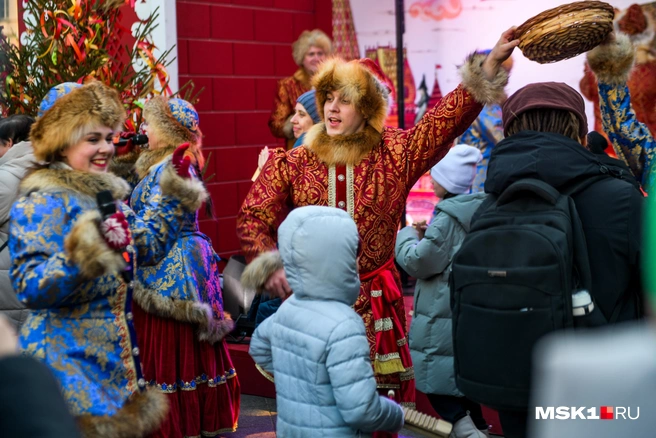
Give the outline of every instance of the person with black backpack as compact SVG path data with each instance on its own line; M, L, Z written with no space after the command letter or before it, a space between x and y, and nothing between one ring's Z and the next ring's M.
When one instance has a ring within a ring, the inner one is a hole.
M457 386L468 398L497 409L505 436L511 438L526 436L532 349L537 340L550 332L580 326L593 326L638 319L642 314L642 287L640 283L640 260L642 195L628 181L624 170L601 161L585 148L587 125L583 99L575 90L563 83L548 82L528 85L519 90L504 103L502 117L505 137L492 152L485 188L488 197L474 215L471 229L453 263L451 277L453 320L454 363Z

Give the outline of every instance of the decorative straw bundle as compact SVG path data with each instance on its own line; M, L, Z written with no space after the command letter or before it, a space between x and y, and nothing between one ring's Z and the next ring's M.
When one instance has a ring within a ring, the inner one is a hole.
M602 42L613 29L614 8L608 3L596 1L581 1L560 6L543 12L528 20L516 29L515 35L520 41L519 48L527 58L540 63L550 63L570 58L590 50Z

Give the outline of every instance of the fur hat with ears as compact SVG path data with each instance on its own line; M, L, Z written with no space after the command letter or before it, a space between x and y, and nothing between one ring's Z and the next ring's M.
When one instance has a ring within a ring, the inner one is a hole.
M337 58L331 58L323 63L313 78L312 82L315 89L317 106L321 119L324 119L324 106L329 92L338 91L340 95L350 101L364 116L368 125L372 126L377 132L381 133L388 114L388 104L389 88L378 75L383 73L372 71L370 64L356 60L346 62Z
M295 62L299 67L302 66L304 58L311 46L318 47L324 50L326 55L330 55L332 52L332 43L329 37L325 33L318 29L310 31L307 30L302 32L298 39L292 44L293 54L293 58Z
M170 147L176 147L184 143L189 143L194 152L201 147L202 139L202 134L199 128L199 115L191 103L179 98L167 98L163 96L155 96L145 103L143 115L149 128L155 131L159 141Z
M97 81L93 81L85 85L76 87L54 87L45 98L52 100L45 106L42 114L32 126L30 136L36 159L43 162L51 162L57 160L60 153L73 144L80 140L87 130L100 126L109 127L116 131L120 131L126 116L125 110L119 98L117 91Z

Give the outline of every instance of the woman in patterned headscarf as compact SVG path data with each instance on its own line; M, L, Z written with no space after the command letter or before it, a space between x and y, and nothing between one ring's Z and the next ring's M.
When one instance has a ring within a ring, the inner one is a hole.
M197 214L196 210L185 217L182 233L169 253L157 266L141 269L137 275L146 288L143 293L135 294L135 323L142 352L144 375L151 385L167 395L171 406L169 416L156 436L171 438L191 436L215 436L219 433L234 431L237 425L240 401L239 384L223 337L233 329L233 323L223 312L222 295L219 282L218 255L214 252L210 239L199 231ZM194 180L202 187L201 170L204 166L198 114L189 102L176 98L155 97L146 103L144 110L145 131L149 139L149 149L142 153L136 164L138 174L141 180L132 193L131 206L137 212L157 206L162 200L162 172L176 147L184 143L190 144L184 159Z

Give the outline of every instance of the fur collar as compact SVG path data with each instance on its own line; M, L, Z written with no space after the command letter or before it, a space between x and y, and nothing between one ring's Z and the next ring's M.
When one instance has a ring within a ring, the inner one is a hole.
M307 73L305 69L301 67L293 74L293 78L295 79L305 87L308 89L312 88L311 81L311 76Z
M366 125L362 131L346 136L341 135L333 136L329 136L326 131L325 124L322 122L314 125L306 135L306 139L305 143L307 148L315 153L322 162L329 166L339 164L356 165L380 143L381 139L381 134L376 131L373 127Z
M54 164L47 168L37 170L23 180L20 186L20 195L23 196L36 191L51 191L59 189L69 190L87 195L95 199L97 193L101 191L108 190L112 192L112 196L117 200L124 200L130 192L130 187L128 183L116 175L109 173L104 174L85 172L74 170L67 166L58 164Z
M130 181L134 179L136 175L135 168L135 164L142 151L141 149L135 148L134 150L126 154L119 156L114 156L110 163L109 171L114 174L128 181Z
M161 162L171 155L175 152L176 147L165 147L152 150L146 150L142 152L136 163L136 169L139 179L143 179L148 173L153 166Z

